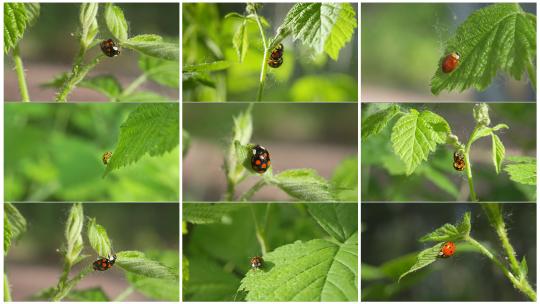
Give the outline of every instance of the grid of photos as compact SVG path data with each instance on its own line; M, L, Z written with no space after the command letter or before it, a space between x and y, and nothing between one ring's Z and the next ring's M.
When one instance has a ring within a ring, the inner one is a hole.
M537 3L347 2L137 2L37 3L4 1L3 180L4 249L3 302L405 302L537 302L537 23Z
M320 3L183 3L182 8L182 122L183 145L182 176L182 253L183 257L182 302L254 301L259 302L359 302L358 165L358 37L359 3Z
M536 157L537 153L536 56L536 3L362 3L361 8L361 161L361 301L463 302L468 301L536 301L537 271L537 226Z
M4 176L4 249L3 302L20 301L69 301L73 302L154 301L178 302L180 298L180 197L179 8L179 3L4 3Z

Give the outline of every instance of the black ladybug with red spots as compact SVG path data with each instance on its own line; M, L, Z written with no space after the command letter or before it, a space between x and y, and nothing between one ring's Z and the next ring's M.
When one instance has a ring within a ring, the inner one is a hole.
M271 164L270 157L270 155L267 149L262 146L258 145L255 145L252 149L251 165L253 170L258 173L261 174L265 173L267 171Z

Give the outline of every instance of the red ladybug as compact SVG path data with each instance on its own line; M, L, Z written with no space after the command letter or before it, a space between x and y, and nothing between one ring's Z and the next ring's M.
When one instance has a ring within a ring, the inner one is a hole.
M460 54L456 52L452 52L446 56L442 62L441 68L444 73L449 73L453 71L458 67L460 58Z
M438 255L438 257L445 258L447 258L453 255L455 252L456 247L454 242L448 241L450 242L447 242L442 245Z

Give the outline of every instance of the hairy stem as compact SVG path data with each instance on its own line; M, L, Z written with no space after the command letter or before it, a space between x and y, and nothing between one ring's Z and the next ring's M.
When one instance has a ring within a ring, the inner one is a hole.
M532 85L533 85L533 89L536 90L536 68L534 67L532 62L530 58L527 62L527 72Z
M17 44L14 48L12 54L18 81L20 94L21 96L21 101L24 102L30 102L30 100L25 76L23 62L20 53L19 45Z
M11 292L8 280L7 274L4 274L4 302L10 302L12 301Z
M465 148L464 155L466 171L470 194L471 201L478 201L478 199L474 189L474 186L472 172L472 168L469 156L472 143L476 133L479 129L480 127L481 126L477 125L470 136L466 146Z
M60 301L67 296L72 289L87 275L94 271L92 265L89 265L84 268L72 279L68 280L61 284L59 283L57 287L56 292L51 298L52 301ZM70 274L67 272L65 278ZM64 277L64 274L61 276Z
M100 54L94 58L91 62L86 65L83 65L82 60L85 50L81 49L75 60L71 73L64 83L56 98L56 101L61 102L67 102L67 96L70 94L77 84L83 80L89 71L93 69L101 60L105 56L104 54Z
M267 253L267 244L264 231L265 230L261 229L260 225L257 218L253 204L251 204L250 207L252 215L255 225L256 231L255 231L257 239L261 248L261 254L264 255Z
M267 67L266 60L268 56L268 50L266 38L262 24L258 15L256 11L254 10L255 19L256 19L264 49L262 62L260 78L257 96L257 101L261 101L265 83L266 79Z
M239 201L246 201L250 199L255 193L259 191L262 187L266 185L266 181L263 179L261 179L253 186L247 191L239 198Z
M486 248L481 244L471 237L469 236L464 239L475 247L480 250L480 252L490 259L496 266L500 268L503 273L511 282L514 286L516 288L529 297L531 300L536 301L536 293L529 284L526 280L518 280L511 271L506 268L503 263L502 263Z

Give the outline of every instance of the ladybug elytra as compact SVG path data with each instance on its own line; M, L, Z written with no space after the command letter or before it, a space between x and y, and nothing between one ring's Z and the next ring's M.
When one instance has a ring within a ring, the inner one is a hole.
M116 259L116 255L113 254L113 255L106 258L103 257L93 262L93 269L99 271L105 271L111 268L115 263Z
M456 52L453 52L449 54L443 59L441 66L443 72L445 73L449 73L453 71L458 67L460 59L460 54Z
M250 259L251 268L254 269L259 269L261 268L264 261L262 257L258 256L255 256Z
M273 68L277 68L282 65L283 61L283 58L282 58L284 50L283 44L279 43L271 52L270 56L267 62L268 65Z
M270 156L269 152L263 147L259 145L256 145L252 150L251 165L253 170L258 173L260 174L265 173L270 166L271 165Z
M442 245L438 255L438 257L445 258L447 258L453 255L455 252L456 247L454 242L448 241L450 242L447 242Z
M112 152L105 152L102 157L103 164L106 165L108 164L110 159L112 156Z
M464 170L466 165L465 162L463 154L462 154L458 152L454 152L454 157L453 155L454 161L453 166L455 170L459 171L463 171Z
M112 39L109 39L102 41L100 44L101 49L104 54L109 57L114 57L119 55L120 53L120 48Z

